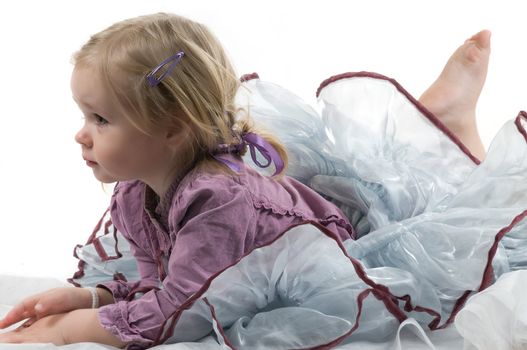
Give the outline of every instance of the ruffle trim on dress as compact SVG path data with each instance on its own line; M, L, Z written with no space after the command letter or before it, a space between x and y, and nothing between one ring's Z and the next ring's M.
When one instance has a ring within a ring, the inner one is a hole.
M118 231L113 225L110 217L109 216L109 209L107 209L95 227L92 233L84 245L77 245L74 249L73 256L79 260L78 265L78 270L74 273L72 277L67 279L67 281L77 287L81 287L79 280L85 276L86 261L82 259L83 249L89 246L93 247L101 263L122 258L123 255L119 249ZM112 252L108 252L101 240L101 238L111 234L114 242ZM127 281L125 275L118 271L113 272L113 280L118 281Z
M480 164L481 161L470 152L470 151L453 132L444 125L438 118L416 99L394 79L377 73L364 71L358 72L348 72L332 76L321 83L316 92L316 96L319 97L323 89L329 85L343 79L356 78L370 78L389 81L399 91L413 104L415 105L417 109L439 129L447 135L475 164Z
M474 286L474 290L466 290L456 301L446 320L442 320L439 311L413 303L411 295L394 295L387 286L376 282L369 276L361 262L350 256L342 244L333 233L318 223L314 222L292 226L273 241L261 246L244 256L239 261L211 276L199 291L192 295L165 323L162 331L154 344L162 344L171 338L176 327L184 312L191 309L195 303L202 299L209 306L211 327L210 331L216 330L217 336L224 338L219 342L224 342L231 350L236 348L228 337L228 333L224 330L230 325L223 325L216 312L223 307L215 305L207 294L214 282L224 273L238 264L244 259L261 249L265 249L283 238L289 233L295 230L300 230L304 227L312 226L325 237L333 241L339 247L335 250L340 252L352 265L357 276L365 283L366 287L357 296L354 300L334 300L335 303L340 304L343 308L348 302L357 304L357 312L354 316L355 321L347 332L325 342L307 344L301 349L328 349L337 345L353 334L360 326L364 303L369 295L373 295L398 322L402 322L407 318L409 313L425 313L433 318L427 325L432 331L444 328L451 323L470 295L487 287L493 273L490 268L496 247L502 237L527 216L527 210L517 216L510 224L499 231L496 235L494 241L489 250L487 261L487 267L481 277L481 286ZM330 274L331 271L317 265L323 271ZM297 232L299 236L305 233ZM229 281L235 284L239 282Z
M527 132L523 124L521 123L527 123L527 112L521 110L515 120L515 125L517 126L518 130L525 140L527 143Z
M387 322L400 322L410 316L428 325L431 330L441 329L451 323L470 295L488 287L495 277L495 267L501 263L498 252L503 250L499 242L511 236L523 240L527 213L524 196L511 197L483 191L481 198L474 200L480 186L497 187L497 192L510 193L497 185L509 180L516 187L524 177L514 172L498 172L519 159L512 157L496 165L489 161L489 157L478 167L479 162L442 123L392 79L374 73L358 72L334 76L321 84L318 94L335 82L349 78L363 77L388 81L434 125L426 123L429 131L435 126L441 131L432 130L456 152L445 154L463 162L463 174L458 177L452 172L451 163L428 163L424 170L434 169L436 175L449 177L446 188L456 190L430 203L430 197L423 196L426 200L424 212L412 211L412 215L380 227L380 237L370 233L352 244L362 245L357 252L338 239L335 234L315 221L292 226L272 241L261 245L228 267L213 275L165 321L154 344L160 344L169 341L183 341L174 334L182 331L179 327L194 329L193 316L204 329L200 338L214 331L219 342L232 349L236 348L236 331L244 331L244 320L257 321L277 311L283 311L284 318L302 302L314 298L305 308L307 313L325 315L318 307L326 301L330 312L350 311L348 319L340 319L329 314L326 326L334 322L334 334L329 331L322 333L326 338L310 338L299 329L291 328L291 333L305 335L300 343L284 344L284 348L325 349L333 347L353 336L361 335L361 329L372 325L372 319L380 319L386 314L391 317ZM521 110L514 123L521 137L511 137L511 123L496 144L515 145L521 158L525 151L518 146L527 140L526 124L527 113ZM418 271L406 269L404 258L416 258L408 248L422 249L437 263L438 273L417 264ZM451 233L482 234L480 239L469 240L458 235L451 241L440 235L421 235L418 230L442 233L443 226L435 231L427 230L435 224L444 224L444 230L454 229ZM384 265L368 266L364 253L392 254L396 265ZM328 286L341 291L350 285L354 296L349 298L334 298L331 293L316 293ZM303 215L260 201L253 205L284 215ZM403 232L394 243L402 245L388 252L375 249L395 237L399 228ZM436 303L422 296L430 291L435 296L444 292L445 287L450 294ZM459 273L443 273L452 267L450 259L466 268L464 277ZM412 239L428 243L414 247L400 244L408 243L410 228L415 230ZM431 284L426 279L428 271L445 279ZM488 224L484 231L473 230L472 222ZM378 323L371 330L377 338L385 327ZM510 153L489 152L489 156L499 159ZM343 269L351 276L348 281L341 278ZM394 272L391 286L386 278L390 272ZM473 203L469 211L455 211ZM438 152L431 154L441 161L443 153ZM425 249L438 244L438 248L429 252ZM276 282L272 291L268 288L271 280ZM239 280L231 278L237 274L246 278ZM392 194L388 185L388 192L381 200ZM506 208L501 208L500 203L511 204ZM300 253L305 251L311 253L303 257ZM500 214L500 218L493 218L491 214ZM401 157L403 162L414 159ZM491 177L488 183L480 180ZM279 96L280 90L271 90ZM430 178L426 172L423 181ZM241 305L247 305L246 309L240 310ZM252 82L257 89L259 82ZM453 208L454 214L446 212ZM332 250L324 251L329 246Z
M287 209L280 207L277 206L273 204L268 201L264 201L258 200L253 199L253 204L256 209L263 209L271 211L274 214L280 215L295 216L303 219L307 217L308 216L304 213L298 210L292 209Z

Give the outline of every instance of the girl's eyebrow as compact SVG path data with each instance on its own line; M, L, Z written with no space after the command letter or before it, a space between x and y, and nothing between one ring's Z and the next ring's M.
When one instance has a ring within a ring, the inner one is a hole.
M80 102L74 97L76 96L72 96L73 99L78 105L81 104L91 109L93 109L93 107L89 104L85 102Z

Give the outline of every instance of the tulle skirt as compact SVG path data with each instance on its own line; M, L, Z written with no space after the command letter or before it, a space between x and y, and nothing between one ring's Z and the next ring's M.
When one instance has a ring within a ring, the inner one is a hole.
M471 296L485 289L504 273L525 268L527 263L527 177L527 113L523 112L505 124L495 137L484 161L480 162L439 120L393 80L377 74L362 72L338 75L323 82L318 92L319 105L312 107L284 88L256 78L245 81L237 97L238 105L248 111L257 123L275 134L286 145L290 159L288 173L317 191L342 209L357 231L358 239L340 242L333 233L311 222L287 230L273 243L255 250L213 278L188 300L185 306L167 321L160 340L170 342L194 341L213 333L219 345L240 349L270 348L279 349L328 347L359 340L378 341L391 338L402 320L413 318L424 327L434 330L449 326ZM76 253L84 263L73 281L80 285L93 285L118 273L130 279L138 278L134 262L125 242L111 226L101 225L88 244L77 248ZM467 322L459 326L470 332Z

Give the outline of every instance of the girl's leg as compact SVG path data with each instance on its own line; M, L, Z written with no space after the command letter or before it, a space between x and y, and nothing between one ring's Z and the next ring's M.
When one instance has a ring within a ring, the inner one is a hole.
M486 78L490 52L490 31L483 30L465 41L451 56L438 78L422 95L419 100L422 104L439 118L470 150L478 159L484 159L486 151L477 129L476 118L476 105Z

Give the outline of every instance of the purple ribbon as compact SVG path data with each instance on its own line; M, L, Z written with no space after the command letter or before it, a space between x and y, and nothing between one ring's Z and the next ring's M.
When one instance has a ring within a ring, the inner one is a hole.
M255 133L250 132L242 135L242 142L238 145L234 146L224 145L220 145L219 152L224 153L239 152L246 146L248 146L250 151L251 157L254 163L261 168L268 168L272 162L275 166L275 171L273 176L281 172L284 168L284 163L279 154L273 146L263 138ZM223 163L236 172L240 172L240 167L236 164L226 159L214 155L214 158ZM256 150L257 149L267 162L263 165L257 158Z

